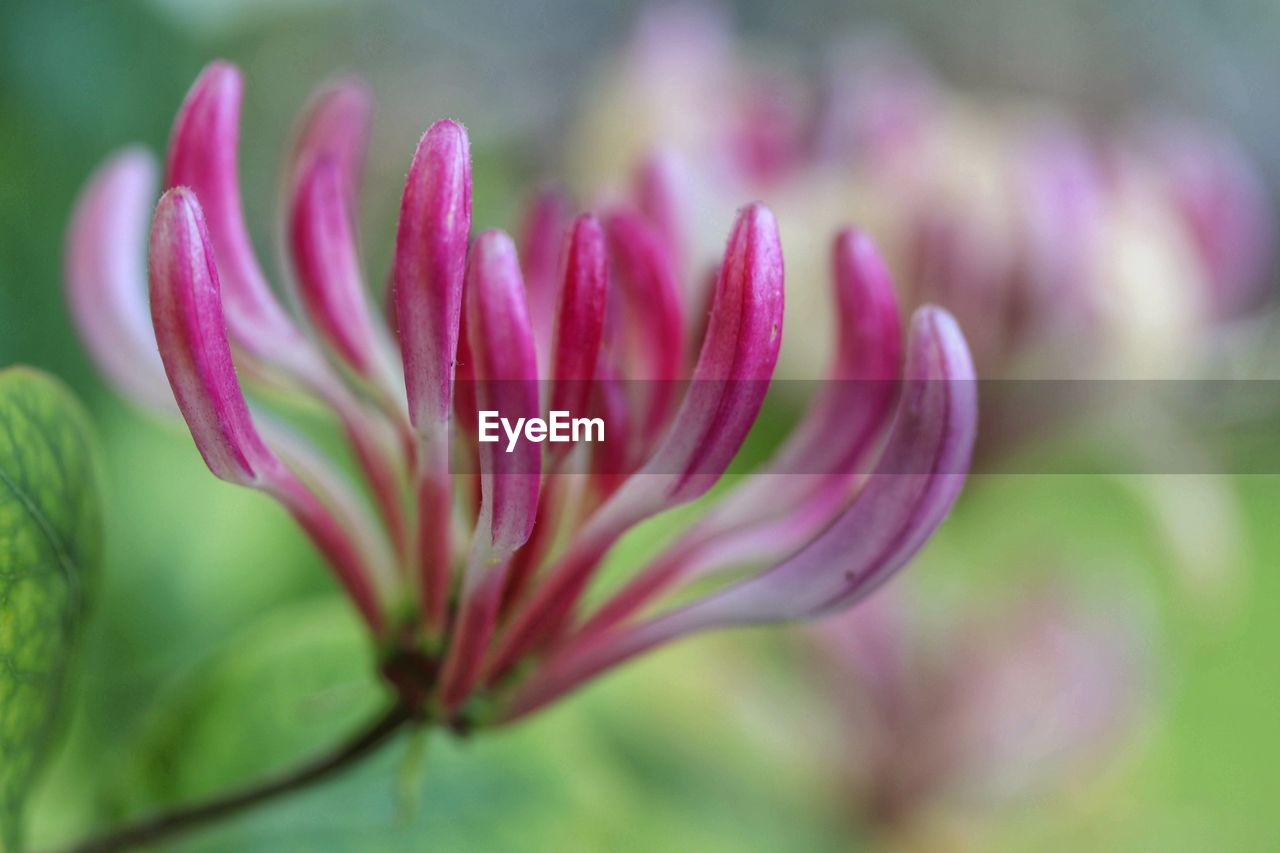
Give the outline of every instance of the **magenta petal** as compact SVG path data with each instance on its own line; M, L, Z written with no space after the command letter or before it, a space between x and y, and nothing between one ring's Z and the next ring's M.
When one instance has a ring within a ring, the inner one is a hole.
M771 379L781 342L784 296L784 275L781 245L774 216L767 208L755 203L741 211L731 234L717 283L711 317L689 390L663 442L635 479L642 482L648 474L673 474L666 486L670 503L688 501L706 492L722 474L739 449L756 418Z
M144 149L131 148L118 153L97 170L77 200L66 240L65 275L67 300L76 329L101 372L129 398L147 408L167 414L177 413L156 345L147 303L146 244L158 179L154 158Z
M207 66L191 89L177 117L171 137L165 176L165 188L189 187L199 199L209 230L223 285L226 313L238 345L269 362L295 364L307 345L270 288L253 249L243 216L237 172L240 110L243 84L239 71L228 63L216 62Z
M677 620L691 629L723 625L775 621L822 615L855 603L899 569L915 554L946 516L960 491L968 470L977 424L977 401L973 365L963 337L953 318L941 308L925 305L913 317L905 386L892 432L876 470L852 504L827 529L793 557L774 568L680 611Z
M529 539L536 518L540 483L541 445L521 438L511 450L501 430L498 442L480 442L481 504L475 538L462 583L460 615L443 669L442 701L451 710L465 699L480 676L483 656L494 629L510 555ZM491 231L479 235L470 253L467 275L467 305L468 339L473 360L477 402L481 411L493 411L513 423L540 415L535 347L515 246L503 232Z
M310 320L324 340L357 374L369 379L375 379L379 366L379 337L368 302L358 260L355 234L350 219L350 207L340 171L335 161L327 157L319 157L301 172L290 212L288 236L302 304Z
M290 166L290 191L296 193L297 184L307 169L319 158L333 161L341 186L343 198L353 207L367 148L372 110L372 96L364 83L354 77L333 82L315 95L304 111L304 116L296 135Z
M522 271L526 287L530 319L535 337L539 359L545 362L549 356L557 303L558 277L564 232L569 218L568 204L562 192L554 188L540 191L530 199L520 226L518 246Z
M630 211L618 211L605 220L617 290L613 309L623 313L611 319L611 343L618 356L624 379L633 381L630 389L643 393L631 404L644 416L637 426L638 437L646 444L656 439L667 424L676 403L676 387L684 366L684 324L682 303L673 262L659 234L641 215Z
M444 430L447 426L451 410L453 374L457 351L463 283L471 216L471 181L468 137L462 125L444 119L434 124L421 139L408 174L402 198L393 273L396 314L402 348L411 422L420 430Z
M685 270L686 248L684 244L690 205L684 188L690 185L692 179L684 171L684 164L671 152L661 151L653 154L642 163L636 177L635 192L637 206L653 226L662 241L673 268L679 277Z
M594 216L582 215L573 224L569 233L564 272L556 314L551 376L554 381L550 409L570 412L573 417L587 414L594 379L596 379L604 322L608 269L603 228Z
M155 211L150 244L151 309L157 342L176 401L208 466L219 478L244 485L256 485L279 464L255 429L233 365L222 308L219 280L212 247L199 202L190 189L178 188L164 193Z
M157 207L151 232L150 255L151 306L157 344L176 400L203 458L216 476L230 482L262 489L283 502L331 563L366 620L375 630L381 628L381 614L364 554L328 506L295 476L263 442L249 411L233 365L213 251L200 206L191 190L181 187L164 193Z
M762 470L712 512L720 526L735 516L743 524L782 514L796 502L803 502L809 492L824 489L827 478L849 479L863 471L862 466L892 418L902 363L901 317L890 276L872 241L865 235L848 228L837 235L833 249L833 274L837 327L836 348L826 384L786 443Z
M494 411L511 422L539 417L536 357L524 290L514 244L503 232L492 231L479 235L471 252L468 268L468 340L473 361L478 409ZM493 556L506 557L528 539L535 518L541 467L541 445L521 438L509 452L505 435L498 441L479 444L483 501L481 516L490 525L488 546ZM477 533L486 536L483 521Z

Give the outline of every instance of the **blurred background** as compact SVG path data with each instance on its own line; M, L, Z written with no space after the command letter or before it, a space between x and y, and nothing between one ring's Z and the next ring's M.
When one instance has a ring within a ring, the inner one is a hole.
M184 841L184 849L780 850L784 849L1277 850L1280 828L1272 803L1280 757L1280 676L1273 651L1280 646L1280 477L1247 475L1124 477L998 473L975 475L955 514L904 578L834 629L737 633L691 641L630 666L525 724L466 743L406 738L347 776ZM85 400L100 431L107 471L108 567L80 660L63 743L31 805L31 840L41 849L138 813L224 789L331 743L380 702L362 634L305 540L274 505L210 477L186 433L138 414L103 384L73 332L62 298L62 237L77 192L98 162L126 143L163 150L174 113L202 65L219 56L241 65L247 82L241 168L247 214L262 256L272 258L277 175L295 112L321 80L346 71L366 76L376 95L375 125L362 203L362 241L370 281L386 280L403 175L422 129L442 115L464 121L473 141L477 228L515 226L522 197L551 177L578 183L583 128L646 13L640 4L272 0L55 3L0 0L0 364L29 363L63 377ZM1123 127L1137 116L1172 113L1228 130L1257 165L1268 199L1280 184L1280 99L1274 98L1280 6L1251 0L1073 0L1057 3L741 2L718 5L739 57L814 73L833 44L871 32L908 44L951 91L1053 104L1087 128ZM1275 281L1270 269L1224 347L1265 365ZM890 679L861 659L886 623L901 656ZM625 542L616 562L638 559L651 530Z

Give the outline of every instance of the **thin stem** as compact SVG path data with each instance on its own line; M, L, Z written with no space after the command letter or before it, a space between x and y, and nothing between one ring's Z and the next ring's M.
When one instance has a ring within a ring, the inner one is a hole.
M372 753L411 719L411 714L402 704L398 703L356 735L333 751L289 772L250 788L218 797L206 802L176 809L71 846L67 853L107 853L114 851L129 850L156 843L187 831L193 830L318 782L345 768L353 766Z

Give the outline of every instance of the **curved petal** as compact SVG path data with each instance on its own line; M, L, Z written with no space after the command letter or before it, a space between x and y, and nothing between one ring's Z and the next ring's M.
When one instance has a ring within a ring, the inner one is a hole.
M569 233L564 274L557 305L550 376L553 381L550 408L580 416L588 411L593 382L597 374L604 322L608 275L604 232L598 220L585 213L573 223ZM553 452L565 446L553 446Z
M349 77L334 81L321 89L304 109L304 116L296 133L288 170L289 184L286 189L291 197L296 194L297 183L317 158L332 160L340 181L343 196L353 208L367 150L372 111L372 96L366 84L358 78Z
M499 435L496 442L485 441L483 428L479 448L481 479L481 506L471 553L462 582L460 615L443 669L442 700L451 710L465 699L478 678L484 652L493 633L510 555L529 539L536 517L540 485L541 445L520 437L507 444L507 436ZM468 337L473 360L479 409L519 425L540 415L535 344L514 243L500 231L481 233L470 253L467 278Z
M719 278L708 329L690 387L660 447L632 480L643 493L658 487L664 493L659 508L698 498L717 481L738 451L762 405L781 345L784 276L781 244L772 212L756 203L741 211L729 240ZM615 501L624 506L629 498L620 492Z
M536 341L540 363L548 363L557 302L558 276L564 231L569 220L569 205L563 193L557 188L548 188L537 193L529 201L523 216L518 234L518 245L522 272L526 286L530 318Z
M973 365L963 337L953 318L941 309L925 305L913 318L905 387L893 431L876 470L850 507L798 554L778 566L687 609L695 614L682 616L705 627L814 617L847 606L869 593L915 554L946 516L964 484L977 426L977 404Z
M689 201L682 189L690 184L690 176L685 173L685 164L671 151L662 150L653 153L643 161L637 173L635 183L635 195L638 208L652 224L662 241L672 265L678 276L685 271L686 249L683 236L688 232L686 226L689 210Z
M254 251L244 219L238 180L239 128L243 83L239 70L226 62L213 62L200 74L179 111L170 140L165 176L165 188L188 187L196 194L209 223L212 246L223 281L226 316L237 345L265 362L308 377L315 371L312 349L272 292Z
M148 226L158 182L156 162L149 152L140 148L129 148L114 155L95 172L78 198L67 235L64 271L67 300L75 327L99 369L126 396L147 409L170 415L178 414L156 346L149 314L145 263Z
M508 236L496 230L479 235L471 252L468 269L468 339L473 360L477 402L481 411L493 411L513 424L539 416L536 355L515 247ZM513 446L503 441L480 443L481 476L484 506L480 515L489 522L489 530L483 522L476 533L492 557L504 558L527 540L535 517L541 466L541 445L521 438Z
M328 346L358 375L370 380L382 379L380 339L367 298L359 261L347 190L339 165L330 157L315 157L310 165L302 168L290 209L288 237L302 305L313 325Z
M364 554L331 510L308 489L264 442L253 421L233 366L213 249L199 203L190 189L178 188L166 192L158 204L151 232L150 259L151 307L157 343L174 396L203 458L216 476L233 483L261 489L281 501L326 556L367 622L377 631L383 626L380 608Z
M605 223L616 288L611 311L609 337L632 396L631 404L638 417L635 433L640 449L647 449L667 425L677 402L676 391L684 366L684 328L683 309L674 266L661 237L643 217L633 211L618 211L608 216Z
M411 422L420 430L446 430L451 411L452 385L457 354L463 282L471 215L471 187L469 145L464 127L445 119L434 124L422 137L411 165L402 198L394 264L394 299L401 343Z

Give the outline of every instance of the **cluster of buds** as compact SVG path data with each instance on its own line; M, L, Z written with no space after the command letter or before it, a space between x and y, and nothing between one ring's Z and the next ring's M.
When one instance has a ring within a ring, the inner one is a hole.
M1196 352L1212 341L1223 319L1257 303L1272 259L1268 238L1274 222L1259 171L1226 133L1187 121L1135 121L1133 131L1097 133L1047 104L978 98L949 91L907 48L886 39L844 45L816 78L737 48L726 22L709 9L687 5L654 9L643 18L634 39L582 112L571 156L581 185L593 189L624 186L636 168L681 173L679 208L690 222L712 223L684 248L693 264L707 264L724 198L759 197L778 213L794 279L801 288L812 279L815 235L827 233L835 222L856 221L874 238L895 271L905 306L935 302L953 311L969 337L982 378L1183 378L1194 373ZM784 366L803 376L814 375L827 345L817 301L797 304L791 320L815 328L812 335L789 337L782 355Z
M927 621L899 585L860 608L857 618L836 617L808 633L821 682L827 688L843 759L832 767L842 811L850 811L861 829L898 842L895 849L936 849L941 834L949 848L969 849L982 846L957 841L981 830L983 816L1059 794L1081 780L1101 776L1135 734L1150 708L1152 686L1144 600L1125 591L1108 590L1106 599L1062 576L1052 576L1008 590L1000 597L929 610Z
M471 235L471 161L464 127L447 119L432 125L419 142L404 188L386 313L373 308L362 274L353 216L371 111L368 91L352 80L331 85L310 102L287 159L282 227L295 313L280 303L255 255L243 216L236 172L242 76L230 65L215 62L200 75L178 114L151 225L148 264L141 262L156 172L146 152L128 150L103 165L79 200L68 237L67 287L76 326L101 368L127 395L158 412L181 413L209 469L222 480L262 491L282 504L322 552L377 642L384 676L415 715L459 731L515 720L644 650L705 629L818 617L857 603L909 561L943 520L963 484L977 427L972 362L957 324L945 310L923 306L904 324L884 265L866 236L841 230L831 250L836 338L826 383L803 420L769 460L699 518L669 549L603 598L586 594L620 537L644 520L707 495L739 451L768 391L783 334L783 258L775 216L759 203L739 209L702 309L691 309L661 182L635 200L569 219L546 197L534 198L519 247L500 230ZM610 440L600 444L490 443L476 435L480 411L528 421L558 410L593 414L606 423ZM327 411L350 445L352 465L337 464L245 395L244 387L301 397Z

